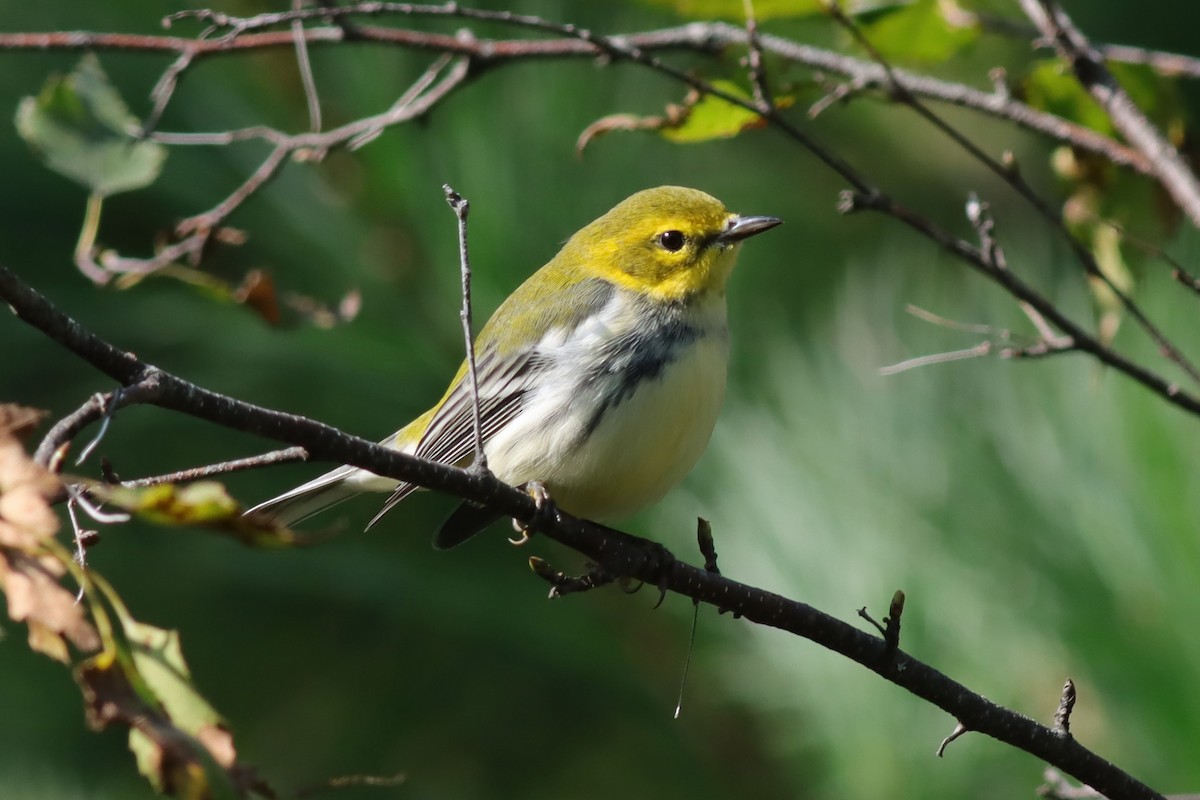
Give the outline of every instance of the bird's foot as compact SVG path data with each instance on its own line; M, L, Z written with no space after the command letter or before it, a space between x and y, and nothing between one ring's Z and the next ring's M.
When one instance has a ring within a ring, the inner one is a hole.
M530 540L530 531L535 528L541 523L552 523L558 521L558 510L545 484L540 481L534 480L525 484L522 489L527 492L534 501L536 510L533 518L527 522L513 518L513 528L520 536L507 539L513 546L522 546Z

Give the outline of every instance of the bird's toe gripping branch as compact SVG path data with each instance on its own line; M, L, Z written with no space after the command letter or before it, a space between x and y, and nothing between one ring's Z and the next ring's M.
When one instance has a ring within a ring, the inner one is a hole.
M522 546L530 540L530 532L537 529L540 524L552 524L558 521L559 517L558 509L544 483L535 480L527 483L521 488L528 493L535 503L535 515L528 520L513 519L513 528L520 536L507 540L515 546Z

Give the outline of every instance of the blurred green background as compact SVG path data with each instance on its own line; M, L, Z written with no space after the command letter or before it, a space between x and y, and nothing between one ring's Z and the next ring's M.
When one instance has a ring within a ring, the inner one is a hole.
M905 315L909 303L952 318L1029 330L1011 299L926 242L883 217L836 215L837 179L783 136L764 130L727 141L680 147L651 134L609 134L577 158L574 137L593 120L613 112L658 113L683 90L644 70L578 61L518 65L488 74L452 96L421 123L391 130L356 154L335 153L319 166L293 164L231 221L251 234L245 247L216 249L205 265L234 282L251 267L271 270L280 287L334 303L351 288L363 291L362 314L339 328L270 328L245 308L216 302L178 282L157 278L125 292L92 287L70 264L85 194L37 162L9 124L0 125L0 259L101 336L197 383L254 402L307 415L371 438L388 433L433 402L460 359L456 233L439 186L448 181L470 199L476 309L486 314L573 231L637 188L676 182L710 191L738 211L782 216L788 224L746 247L729 296L735 348L728 402L708 453L683 487L625 528L654 537L694 562L694 517L712 519L724 573L850 619L862 605L881 616L894 589L907 591L903 648L998 702L1049 721L1066 676L1077 682L1076 736L1163 792L1200 790L1200 642L1198 421L1080 356L1017 364L985 358L882 377L877 368L916 355L968 347L979 340ZM450 553L433 553L428 541L452 500L426 494L403 504L367 536L356 533L377 507L365 499L333 514L350 533L311 551L255 553L218 537L133 524L105 529L90 564L114 582L139 619L179 630L197 685L230 721L241 756L283 792L346 773L408 775L397 789L345 789L343 797L461 798L758 797L1031 797L1041 778L1037 760L976 734L933 756L952 718L812 643L703 610L682 718L671 719L687 645L691 604L609 589L552 603L525 563L531 553L572 569L579 559L543 540L514 551L498 529ZM803 123L813 93L801 94L793 116L899 198L969 237L961 206L972 189L991 201L1011 265L1082 319L1091 318L1089 293L1067 251L1008 190L905 110L862 99ZM148 797L119 731L89 733L69 671L26 649L23 628L5 621L0 649L0 797L15 799ZM188 74L162 124L164 130L217 130L263 123L299 131L308 123L291 54L279 52L207 61ZM267 152L260 143L226 148L173 148L158 184L106 204L101 243L147 255L156 232L226 196ZM271 444L148 407L121 411L99 450L127 478L260 452ZM430 56L357 44L312 51L327 126L386 108L427 64ZM0 398L66 413L109 382L11 317L0 322ZM1200 9L1188 0L1142 5L1095 0L1066 4L1095 38L1192 53ZM154 32L175 3L21 4L0 2L3 29ZM615 33L678 23L670 11L636 3L513 2L502 5ZM1138 268L1136 296L1180 344L1200 353L1196 303L1152 263ZM966 112L945 113L994 154L1011 147L1037 187L1061 202L1044 141ZM7 115L52 72L69 70L79 55L11 51L0 56L0 105ZM983 87L996 63L1017 74L1033 57L1024 41L985 38L937 72ZM101 62L138 114L167 58L105 51ZM291 466L230 478L231 490L252 503L315 474L315 466ZM820 44L848 46L826 22L775 22L766 29ZM1143 336L1126 323L1116 344L1167 371ZM1194 263L1200 241L1187 226L1166 245L1185 264ZM219 10L246 15L273 7L245 1ZM1186 86L1181 97L1194 118L1197 94Z

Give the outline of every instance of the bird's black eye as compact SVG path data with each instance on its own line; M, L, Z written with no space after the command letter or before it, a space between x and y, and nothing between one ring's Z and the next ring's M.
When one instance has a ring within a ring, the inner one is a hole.
M662 247L668 251L673 252L677 252L684 246L685 240L684 234L678 230L669 230L662 233L658 236L658 240Z

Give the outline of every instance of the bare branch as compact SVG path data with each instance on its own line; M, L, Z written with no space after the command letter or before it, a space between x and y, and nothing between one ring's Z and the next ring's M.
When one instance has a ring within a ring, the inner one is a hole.
M1200 182L1179 153L1135 104L1105 66L1103 57L1090 43L1057 3L1046 0L1021 0L1021 8L1073 71L1078 81L1106 111L1114 126L1122 135L1149 159L1154 174L1195 226L1200 226Z
M120 485L130 488L141 488L169 483L182 483L211 477L286 463L301 462L309 460L308 452L303 447L290 447L255 456L232 460L139 479L119 481Z
M1098 155L1117 165L1150 175L1152 166L1142 153L1084 127L1015 100L1007 91L984 92L964 85L895 68L893 77L913 95L982 112ZM593 58L603 52L592 43L575 37L545 40L489 40L374 26L354 26L352 36L343 27L306 27L303 37L307 44L323 46L362 43L378 43L466 56L481 67L546 58ZM260 49L296 46L292 31L268 31L214 39L79 32L63 33L0 33L0 49L106 50L171 53L189 58L184 68L197 59ZM809 68L845 76L858 91L872 88L889 91L890 82L878 64L760 32L757 37L761 49ZM686 50L715 54L731 46L747 46L747 30L724 23L693 23L683 26L609 38L618 44L643 52ZM340 7L346 17L356 12L353 5ZM156 101L167 94L156 89Z
M151 92L151 97L153 104L152 110L142 122L141 133L143 137L148 135L155 130L178 85L181 76L191 65L196 55L194 52L188 51L181 53L166 69L159 78Z
M887 366L878 369L879 374L885 376L892 376L910 370L931 365L972 359L986 356L992 352L994 345L989 341L985 341L973 347L965 349L932 354L915 357Z
M1142 65L1149 67L1164 77L1200 78L1200 58L1169 52L1116 44L1096 44L1096 48L1108 62ZM949 21L962 26L979 25L984 31L1027 40L1039 36L1038 28L1020 21L984 12L969 12L954 4L947 4L943 8L943 13Z
M487 472L487 458L484 452L479 388L472 320L471 277L467 238L467 219L469 211L469 201L454 190L450 185L446 184L443 189L447 202L456 215L460 261L462 305L460 317L464 338L465 355L471 392L475 451L472 467L476 471Z
M290 26L294 37L297 62L304 91L310 122L310 131L319 132L322 127L322 116L319 98L309 56L307 43L304 33L305 26L301 20L294 20ZM302 0L293 0L293 8L298 9L302 7Z
M262 126L214 134L179 134L152 132L149 138L163 143L178 144L223 144L250 139L261 138L273 143L273 149L255 171L235 190L210 210L181 221L175 231L183 239L159 250L153 257L146 259L127 257L110 251L103 254L101 261L105 281L112 273L149 273L184 259L196 261L209 242L213 233L243 204L280 172L288 157L303 153L312 158L320 158L327 150L339 146L359 146L383 129L421 116L468 78L467 62L461 61L435 84L434 80L448 62L445 56L436 62L437 71L429 70L386 112L357 120L327 132L290 135Z
M1106 44L1097 46L1106 61L1149 66L1158 73L1166 77L1200 78L1200 58L1174 53L1116 44Z
M1017 299L1028 304L1072 341L1072 349L1087 353L1141 384L1169 402L1194 414L1200 414L1200 399L1182 390L1180 386L1122 355L1099 341L1042 295L1010 270L1000 269L986 259L978 248L950 234L930 221L912 212L878 192L867 195L845 192L839 206L843 213L853 213L863 210L879 211L898 220L962 260L969 266L998 283ZM1012 357L1031 356L1035 353L1022 350L1011 353ZM1049 354L1054 349L1041 347L1041 354Z
M1100 268L1093 253L1078 240L1068 227L1062 213L1038 195L1017 169L1011 154L1005 153L1003 162L996 160L962 133L928 108L897 79L896 72L863 34L857 24L840 10L835 2L829 6L831 16L852 34L879 64L889 79L896 99L908 106L1013 189L1037 211L1068 244L1085 273L1099 281L1119 300L1125 310L1157 345L1162 355L1175 364L1195 383L1200 384L1200 371L1149 317L1125 290L1115 284L1111 277ZM981 236L981 255L992 263L999 273L1008 272L1002 253L996 250L989 223L987 231L978 226ZM1057 346L1047 339L1047 347L1039 348L1039 354L1064 351L1072 348ZM1044 319L1033 316L1034 307L1028 304L1022 307L1035 323L1044 326ZM969 217L970 210L976 203L968 203Z

